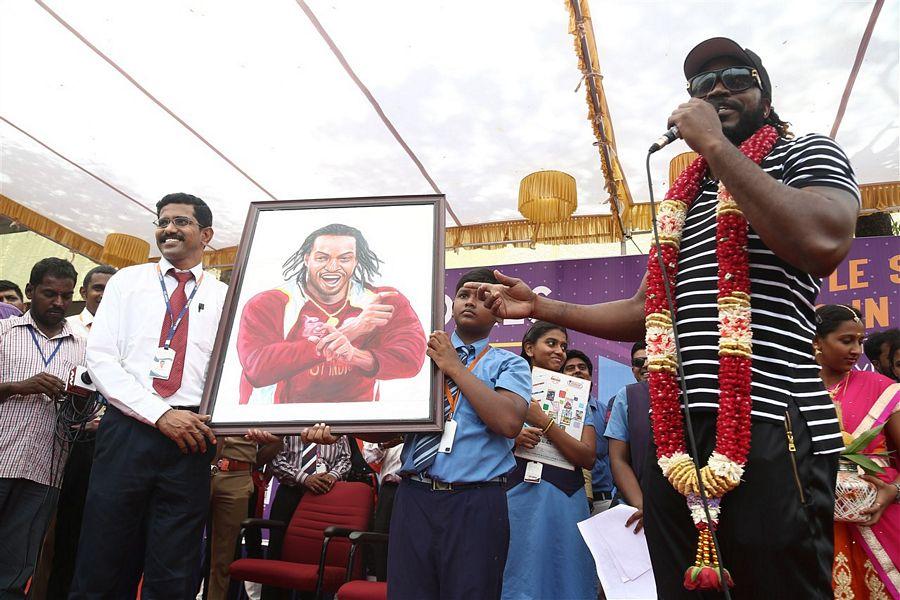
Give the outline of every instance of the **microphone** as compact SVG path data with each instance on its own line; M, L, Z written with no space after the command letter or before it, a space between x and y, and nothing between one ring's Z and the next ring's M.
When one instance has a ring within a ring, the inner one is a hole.
M677 126L672 126L660 137L659 137L654 144L650 146L648 153L654 153L680 137Z
M85 398L89 397L92 393L96 393L97 389L92 380L86 368L82 366L76 366L71 369L67 380L65 393L68 394Z

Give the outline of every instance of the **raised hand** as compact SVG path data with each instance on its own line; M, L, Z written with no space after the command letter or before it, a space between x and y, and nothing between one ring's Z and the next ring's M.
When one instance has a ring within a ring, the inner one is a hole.
M713 102L717 102L726 107L729 100L724 98L709 101L698 98L693 98L688 101L679 105L673 112L668 120L668 126L676 125L678 127L679 135L693 150L701 154L707 151L712 143L727 141L723 132L720 118Z
M438 330L433 332L430 336L427 347L426 354L444 374L452 378L457 370L462 367L459 355L446 332Z
M474 290L477 296L494 315L503 318L524 318L532 315L537 296L523 280L506 276L499 271L493 271L500 284L493 284L474 282L467 282L464 287Z

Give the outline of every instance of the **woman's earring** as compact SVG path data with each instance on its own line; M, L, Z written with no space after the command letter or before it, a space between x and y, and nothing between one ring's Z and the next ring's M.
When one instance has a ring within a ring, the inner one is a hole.
M822 353L821 349L817 346L815 346L814 349L815 355L819 355Z

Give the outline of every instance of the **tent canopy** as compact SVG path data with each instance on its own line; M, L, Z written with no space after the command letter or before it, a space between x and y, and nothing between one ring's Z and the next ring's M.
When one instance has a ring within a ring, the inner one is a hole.
M579 215L608 212L607 199L583 88L574 92L581 79L565 2L540 0L398 2L291 0L252 3L236 1L89 2L1 0L0 27L0 194L101 245L109 232L126 233L152 242L154 203L168 192L185 191L205 198L215 215L214 249L237 245L249 201L285 199L444 193L459 223L470 224L518 218L516 198L519 180L535 170L554 169L572 174L578 183ZM773 81L774 106L795 132L829 133L875 2L598 2L590 4L601 70L624 172L636 202L647 200L643 163L647 146L665 129L667 115L686 98L681 66L685 53L700 40L717 35L729 36L761 55ZM863 183L898 180L900 137L900 2L884 3L837 135ZM653 158L655 194L662 196L668 177L668 159L687 148L677 142Z

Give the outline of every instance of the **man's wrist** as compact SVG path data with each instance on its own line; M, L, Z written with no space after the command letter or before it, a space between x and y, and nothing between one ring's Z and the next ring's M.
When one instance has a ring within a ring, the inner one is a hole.
M466 369L461 362L457 360L452 363L441 369L445 376L456 381L459 375L466 371Z
M703 143L700 153L708 162L715 159L723 150L729 147L738 149L722 134L712 137Z

